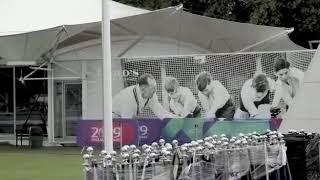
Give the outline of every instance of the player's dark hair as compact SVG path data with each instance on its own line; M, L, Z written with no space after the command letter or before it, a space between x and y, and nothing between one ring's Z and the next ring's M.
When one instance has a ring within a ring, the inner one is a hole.
M203 91L207 86L209 84L210 84L212 78L210 73L206 72L205 70L204 72L202 72L197 76L196 81L197 87L199 91Z
M277 72L283 69L288 69L290 67L290 63L284 59L282 58L277 58L274 63L274 68L275 72Z
M176 78L171 77L167 77L167 79L165 81L165 87L166 91L170 93L170 92L174 92L179 86L179 83Z
M256 91L261 93L267 91L265 90L269 89L269 83L266 75L262 74L260 74L256 76L253 79L252 83L252 87L256 89Z
M141 86L146 85L150 85L148 83L148 79L155 79L153 76L153 75L146 73L144 74L142 74L138 79L138 85Z

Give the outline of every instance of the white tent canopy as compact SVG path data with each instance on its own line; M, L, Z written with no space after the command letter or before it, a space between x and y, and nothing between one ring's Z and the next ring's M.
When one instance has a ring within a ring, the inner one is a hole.
M253 52L252 51L283 51L302 50L306 50L306 49L292 42L287 34L286 34L275 38L259 44L254 46L252 48L248 48L244 51L250 52L249 51Z
M197 45L202 48L207 49L211 52L216 53L234 52L242 50L247 47L254 45L247 51L254 51L256 46L263 49L262 46L268 45L270 48L270 43L276 44L278 43L283 46L276 46L281 50L297 50L304 49L299 46L293 46L293 42L286 36L294 29L289 29L281 27L276 27L257 25L246 23L242 23L218 19L197 15L181 10L183 9L178 10L174 7L164 9L141 15L129 17L121 18L113 20L113 23L132 32L136 33L141 36L149 35L167 37ZM128 32L118 29L112 28L112 35L128 35Z
M0 36L16 34L41 30L48 29L64 25L69 25L84 24L101 21L101 0L25 0L1 0L0 3L1 10L0 11ZM140 9L112 1L110 3L110 18L115 19L149 12L148 10Z
M41 55L49 50L54 48L58 40L60 42L93 26L95 26L98 21L100 25L101 17L101 0L45 0L30 0L26 1L14 0L1 0L0 5L1 9L0 14L0 65L13 64L23 64L27 61L31 63L39 63L39 58ZM132 7L111 1L111 10L110 15L112 19L120 18L149 12L149 11ZM9 63L13 61L18 63Z
M185 42L195 45L212 53L222 53L242 51L275 51L298 50L302 50L305 49L295 44L289 39L288 34L294 30L281 27L277 27L265 26L229 21L201 16L190 13L176 7L172 7L163 9L144 14L116 19L112 20L111 25L111 31L112 37L137 36L137 41L136 45L145 37L159 37L170 38L176 41L177 46L179 46L179 42ZM86 32L90 32L93 34L100 34L100 25L98 22L96 27L86 30ZM170 54L161 54L165 56Z
M288 131L289 129L293 129L297 130L304 129L310 132L320 132L319 122L320 120L320 113L319 106L320 98L319 94L320 90L320 46L319 46L310 64L308 69L305 74L304 82L301 88L295 98L292 107L289 109L284 118L284 121L280 128L283 131Z
M0 37L0 65L10 64L14 61L15 62L20 62L16 65L25 64L21 62L32 62L36 63L40 61L39 57L44 53L58 45L58 42L69 38L69 37L79 33L87 28L92 27L92 23L88 24L61 26L44 30L13 35L5 36Z
M150 12L111 1L111 34L113 37L130 36L136 36L137 40L132 45L132 47L136 45L146 36L152 36L168 38L175 40L178 50L181 41L192 44L213 53L244 51L297 50L303 49L292 42L286 35L291 31L285 28L256 25L245 23L241 23L206 17L197 15L184 11L179 7L172 7ZM71 45L74 43L78 43L80 39L88 40L88 35L92 38L101 39L101 29L100 25L101 17L101 4L100 0L57 0L53 1L49 0L32 0L26 1L10 0L0 1L0 5L3 9L0 13L0 19L2 23L0 25L0 49L0 64L5 64L9 61L23 61L38 60L40 55L53 48L56 41L58 32L64 30L60 38L60 42L64 40L64 44ZM76 35L77 40L71 39L71 37Z

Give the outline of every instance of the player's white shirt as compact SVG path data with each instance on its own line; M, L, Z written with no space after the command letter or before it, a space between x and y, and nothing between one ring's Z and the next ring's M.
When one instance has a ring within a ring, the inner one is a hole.
M277 107L278 106L281 99L283 99L286 104L290 106L292 104L293 98L294 97L301 86L303 82L304 76L304 72L296 68L292 67L289 72L290 81L290 85L287 84L283 82L279 79L276 82L276 90L273 101L272 105L273 107Z
M229 99L230 99L230 95L227 90L219 81L215 80L210 82L213 84L213 93L209 94L209 96L204 95L200 90L198 93L199 99L201 103L202 107L203 107L207 114L215 115L216 111L224 106Z
M184 117L193 112L197 106L198 106L197 101L194 96L190 89L186 87L179 87L178 89L178 93L180 94L179 98L175 99L171 98L170 101L169 106L170 104L170 109L177 115Z
M122 90L117 94L113 97L113 101L112 108L113 113L118 115L122 118L133 118L138 115L137 114L137 104L133 91L134 88L136 88L137 96L137 98L139 102L139 110L141 113L142 109L146 106L146 102L147 104L151 109L156 116L161 119L166 118L173 118L178 117L165 110L161 104L159 102L156 93L150 98L148 102L147 103L147 99L142 98L140 90L137 84L126 88Z
M254 104L254 102L259 101L261 101L268 93L268 91L267 91L259 98L256 97L256 89L252 87L252 83L253 79L248 79L244 84L241 90L241 97L240 97L242 101L244 106L251 115L258 114L259 114L259 110L258 109ZM276 85L275 81L270 78L267 78L271 92L276 90L275 89Z

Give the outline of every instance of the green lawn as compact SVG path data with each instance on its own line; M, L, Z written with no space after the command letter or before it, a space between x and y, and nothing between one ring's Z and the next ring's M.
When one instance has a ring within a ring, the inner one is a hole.
M54 148L44 148L35 150L25 147L21 148L21 147L6 146L0 145L0 179L3 180L83 180L82 163L82 156L80 155L81 149L77 148L64 147Z

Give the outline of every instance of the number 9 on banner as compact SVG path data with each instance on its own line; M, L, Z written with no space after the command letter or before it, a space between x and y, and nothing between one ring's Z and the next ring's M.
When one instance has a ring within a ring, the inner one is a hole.
M160 120L156 119L144 119L139 121L138 120L139 126L138 128L139 132L139 139L138 137L139 142L137 143L142 144L149 144L155 141L158 141L160 138L162 126Z
M140 138L147 138L148 132L148 127L145 125L141 125L143 126L139 126L139 134Z
M121 127L114 127L113 130L113 136L114 140L121 138Z

